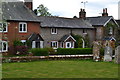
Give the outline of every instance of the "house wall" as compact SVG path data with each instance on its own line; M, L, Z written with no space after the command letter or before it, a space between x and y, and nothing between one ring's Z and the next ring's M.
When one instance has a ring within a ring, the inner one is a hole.
M51 28L45 27L44 29L42 26L41 31L41 35L44 40L44 47L50 47L51 45L50 46L52 40L53 41L59 41L63 36L71 33L71 32L76 35L80 35L84 37L83 30L84 29L71 29L61 28L57 28L57 34L51 34ZM89 35L90 41L91 43L94 39L95 41L95 35L94 37L95 33L95 30L91 29L88 29L87 32Z
M39 23L31 22L26 22L27 24L27 32L25 33L20 33L19 30L19 22L11 21L9 21L8 24L8 32L4 33L8 39L7 39L9 47L8 48L10 54L14 53L13 44L14 41L17 40L26 40L31 34L35 32L36 33L40 33L40 25L39 27L40 24Z
M96 27L96 40L102 40L104 35L104 29L101 25L101 27Z

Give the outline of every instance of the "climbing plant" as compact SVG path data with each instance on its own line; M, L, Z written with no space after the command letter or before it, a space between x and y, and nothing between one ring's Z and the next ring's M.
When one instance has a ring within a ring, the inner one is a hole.
M85 42L85 48L86 48L90 47L89 38L89 36L87 35L84 37L83 37L80 35L76 35L72 34L72 35L75 39L76 40L75 47L76 48L83 48L83 43L82 38Z

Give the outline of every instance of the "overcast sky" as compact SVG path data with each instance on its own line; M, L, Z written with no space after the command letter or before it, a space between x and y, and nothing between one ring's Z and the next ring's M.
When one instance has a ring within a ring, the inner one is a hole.
M79 14L80 8L84 8L84 4L80 2L84 1L83 2L87 1L86 6L85 4L86 8L85 6L86 11L86 15L87 17L96 16L101 16L101 14L103 10L103 8L107 8L108 10L109 16L114 16L115 19L118 19L118 1L120 0L33 0L33 9L37 8L39 6L37 5L43 4L50 10L48 11L54 15L62 17L68 17L72 18L74 16L79 16Z

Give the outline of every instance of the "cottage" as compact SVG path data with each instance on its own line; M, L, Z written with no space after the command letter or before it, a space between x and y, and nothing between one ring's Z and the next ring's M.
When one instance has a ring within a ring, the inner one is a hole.
M108 38L109 37L111 37L115 40L113 41L117 41L118 30L119 26L112 16L108 16L107 9L103 9L103 13L102 16L94 17L86 17L86 14L85 9L81 9L79 13L79 18L76 17L72 18L59 17L47 16L39 16L39 17L34 14L32 10L32 0L29 1L25 0L25 2L17 1L19 2L3 2L2 6L3 16L3 21L4 22L0 23L0 26L2 26L5 28L2 30L0 30L0 35L2 35L1 38L2 36L0 47L0 52L6 52L13 53L14 51L14 42L15 40L19 40L24 43L28 40L29 41L30 41L31 48L40 48L51 47L55 49L60 48L75 48L75 45L76 41L72 34L79 35L80 35L84 38L87 34L90 41L91 46L92 44L92 42L96 40L98 41L102 41ZM85 43L84 39L81 39L83 44L82 45L83 48L85 48Z
M2 5L3 17L4 25L3 23L4 29L5 30L1 30L0 33L1 35L2 33L2 45L1 52L8 52L9 50L9 53L13 53L14 51L14 46L13 48L14 42L15 40L19 40L24 43L25 42L27 41L30 36L34 33L40 35L40 22L37 18L37 17L33 12L31 7L32 6L31 3L32 2L23 2L17 1L19 2L3 2ZM31 6L28 5L29 3Z

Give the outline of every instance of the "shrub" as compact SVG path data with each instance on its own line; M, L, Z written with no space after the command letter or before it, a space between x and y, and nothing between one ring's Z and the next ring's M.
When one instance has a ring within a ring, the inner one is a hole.
M58 48L57 50L57 54L66 55L71 55L84 54L92 54L92 48Z
M104 48L101 48L100 51L100 55L103 56L104 56Z
M44 48L33 48L30 50L31 54L32 52L34 56L48 56L48 50Z
M52 48L45 48L47 49L49 54L56 54L55 50Z
M27 46L22 45L20 46L16 46L15 49L17 51L17 55L24 55L28 54L28 50Z

